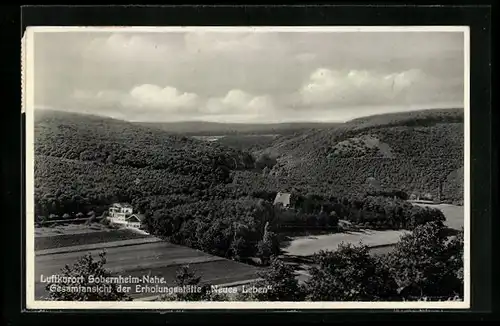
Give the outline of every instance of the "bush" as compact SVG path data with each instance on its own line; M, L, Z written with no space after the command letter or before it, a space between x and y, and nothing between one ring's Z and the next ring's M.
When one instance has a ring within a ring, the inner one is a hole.
M394 249L388 256L390 271L398 285L399 292L404 297L440 297L444 296L451 297L458 295L463 296L463 271L463 251L463 235L448 243L446 229L440 222L430 222L415 228L411 234L403 236Z
M177 293L164 295L159 298L159 301L225 301L230 299L224 294L211 291L211 284L201 284L201 277L197 275L195 271L188 265L180 266L176 273L176 287L186 287L187 291L178 291Z
M349 244L341 244L337 250L333 252L327 251L321 251L315 255L315 262L319 265L316 267L312 267L310 271L311 277L306 283L306 287L309 299L315 301L368 301L393 300L396 296L396 285L389 273L382 265L378 264L376 259L371 256L368 251L368 247L362 245L356 246Z
M264 292L248 296L254 300L261 301L303 301L305 298L305 293L303 288L299 284L295 277L295 273L293 268L275 257L273 257L270 262L270 267L258 275L264 280L258 283L254 286L268 289Z
M118 291L116 283L105 283L110 291L87 291L50 291L51 287L55 285L68 288L78 286L85 288L91 288L96 284L89 282L90 277L98 278L103 277L103 278L110 277L111 273L105 269L106 259L106 255L104 251L99 254L99 260L95 260L91 254L85 255L78 259L76 263L72 266L66 265L61 271L60 276L71 277L78 281L78 283L47 283L46 288L49 293L49 299L59 301L129 301L132 299L126 294Z

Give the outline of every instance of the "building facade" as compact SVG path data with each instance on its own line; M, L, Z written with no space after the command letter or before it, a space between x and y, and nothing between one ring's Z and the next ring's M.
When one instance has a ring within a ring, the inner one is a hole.
M134 214L132 205L120 203L115 203L108 210L109 214L108 218L112 224L123 226L126 227L130 227L139 229L141 227L144 216L141 214Z
M119 203L114 203L109 209L109 215L110 219L117 220L125 221L127 217L131 215L133 213L133 209L131 205L127 204Z

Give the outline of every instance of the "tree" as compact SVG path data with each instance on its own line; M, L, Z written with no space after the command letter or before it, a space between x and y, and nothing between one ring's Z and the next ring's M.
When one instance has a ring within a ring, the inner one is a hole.
M72 266L66 265L61 271L60 276L64 277L71 278L72 282L53 282L47 284L46 288L48 292L51 300L64 301L128 301L132 299L126 294L118 291L117 283L111 282L101 282L98 284L92 281L92 279L104 279L111 277L111 273L104 268L106 261L106 255L104 251L99 254L99 260L94 260L91 254L85 255L78 259L76 263ZM102 288L96 288L96 286L102 286Z
M190 268L187 264L186 266L182 266L177 270L176 275L176 279L175 279L177 287L186 287L184 286L198 287L201 279L201 277L196 275L196 273L190 269ZM175 294L175 298L179 301L197 301L201 299L202 295L201 291L193 290L192 292L191 290L186 292L182 291Z
M258 242L257 247L257 253L260 258L265 265L269 264L269 259L274 255L278 254L280 250L280 245L278 235L274 232L270 230L270 225L267 221L264 228L264 234L262 240Z
M464 268L464 260L463 262L464 254L464 232L463 227L460 232L447 244L447 255L445 255L449 257L449 269L455 273L456 280L452 278L450 279L454 280L454 291L458 296L463 297L464 279L464 274L463 276Z
M96 215L94 211L91 211L87 213L88 218L87 219L86 223L89 224L90 224L96 221Z
M463 284L463 275L459 272L463 265L463 238L458 237L448 243L446 229L441 222L430 222L415 228L411 234L403 236L396 246L394 251L388 255L390 271L398 285L398 290L400 294L408 299L427 297L452 297L462 294Z
M396 296L396 284L391 278L388 271L386 270L369 254L368 247L363 245L355 246L351 244L340 244L337 251L321 251L315 255L315 262L319 265L310 269L311 278L306 281L306 289L308 294L308 298L314 301L362 301L393 300Z
M189 265L184 265L179 268L176 273L176 278L175 282L177 287L186 290L178 291L172 295L164 295L159 299L163 301L223 301L227 299L225 295L211 291L211 284L201 284L201 276L198 276L195 271L192 270Z
M328 218L328 225L333 226L338 226L339 219L337 214L336 211L332 210L329 215Z
M257 256L260 258L263 265L267 265L272 255L272 251L270 243L263 240L262 240L258 242L257 247Z
M244 237L235 235L232 242L231 243L230 248L231 252L231 256L235 258L237 260L241 259L243 257L247 256L248 248L248 244Z
M269 268L258 274L264 280L260 282L255 286L268 289L267 291L254 294L252 298L261 301L302 301L305 297L305 293L295 277L295 273L293 267L283 262L277 258L273 257L271 260Z
M36 221L37 222L43 224L47 219L47 217L42 215L38 215Z
M269 154L263 153L255 160L255 168L259 169L263 169L267 167L267 168L271 169L275 164L276 166L277 161L276 159L271 157Z

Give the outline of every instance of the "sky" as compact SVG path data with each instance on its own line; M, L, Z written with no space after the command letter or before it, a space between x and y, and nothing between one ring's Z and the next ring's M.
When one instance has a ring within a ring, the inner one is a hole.
M247 31L229 32L196 30L154 33L148 32L36 32L34 39L34 100L36 110L45 108L101 115L131 121L198 121L268 123L298 121L343 121L368 115L428 108L464 107L464 34L460 32L255 32Z

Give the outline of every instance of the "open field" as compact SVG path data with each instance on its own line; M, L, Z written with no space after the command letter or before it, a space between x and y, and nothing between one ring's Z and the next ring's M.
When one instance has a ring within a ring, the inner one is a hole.
M207 254L200 251L181 246L171 244L163 241L151 242L145 239L145 243L122 246L110 246L114 242L107 242L102 248L98 248L94 245L64 248L66 252L40 255L36 252L35 263L35 292L36 298L40 299L47 295L44 284L40 282L42 276L57 275L66 264L73 265L77 259L86 253L90 253L95 256L104 249L106 253L107 262L105 266L113 275L130 276L141 278L146 275L164 277L167 283L161 286L170 286L174 285L176 271L182 265L188 264L202 277L203 281L219 284L255 279L258 268ZM131 293L132 298L147 297L154 295L150 293ZM132 287L134 292L135 284L123 284Z
M362 230L359 232L352 232L328 234L324 235L295 237L284 250L288 255L299 256L309 256L321 250L328 250L335 251L342 242L356 244L362 243L369 246L378 246L392 244L396 243L402 235L408 231L393 230L385 231Z
M413 204L424 207L427 206L433 208L437 208L442 211L446 218L445 224L449 227L457 230L461 229L464 225L464 207L455 205L447 204Z
M284 250L288 255L299 256L309 256L320 250L336 250L338 246L341 242L356 244L362 243L370 247L374 247L370 251L374 254L379 254L386 253L392 250L393 246L403 234L407 233L407 231L399 230L378 231L372 230L364 230L360 232L338 233L313 236L302 236L294 237ZM445 224L452 229L459 230L464 224L464 210L462 206L443 204L434 205L430 204L414 204L414 205L434 207L442 210L446 218Z
M110 242L104 242L92 244L78 245L77 246L63 247L39 250L36 251L36 255L40 256L72 252L87 252L91 250L101 250L109 248L122 247L127 246L161 242L162 240L158 238L152 237L144 237L146 238L132 239L122 240Z
M89 225L85 224L77 224L70 223L66 224L63 224L50 227L35 227L35 237L57 236L60 235L70 235L88 233L104 231L113 231L113 229L99 223L93 223Z
M51 236L35 237L35 251L41 250L74 246L94 244L122 240L141 239L151 237L150 235L144 234L127 229L102 229L104 230L89 232L82 232L71 234L67 234Z

